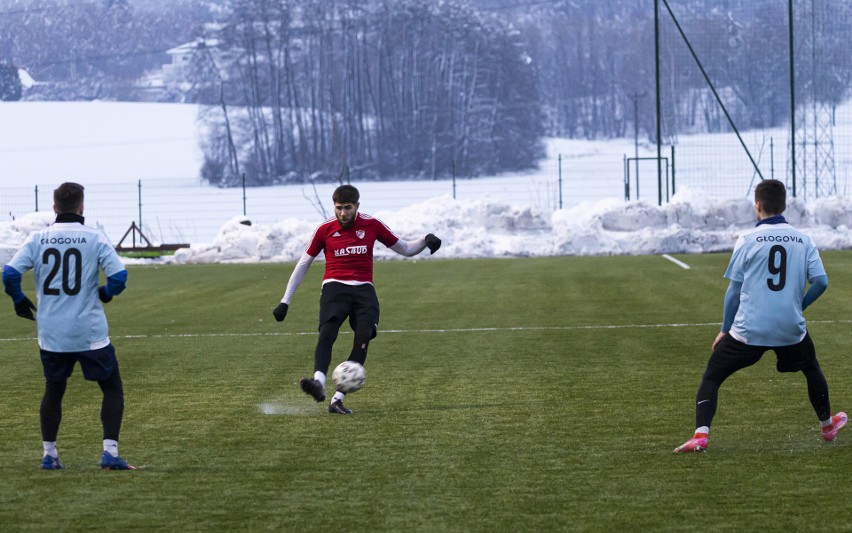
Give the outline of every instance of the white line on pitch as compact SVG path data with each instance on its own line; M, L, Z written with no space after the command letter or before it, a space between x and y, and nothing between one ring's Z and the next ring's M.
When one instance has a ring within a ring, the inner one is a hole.
M516 331L556 331L618 329L680 328L718 326L718 321L709 323L679 323L657 324L621 324L599 325L557 326L531 326L429 329L411 329L379 330L383 334L438 333L454 333ZM277 337L300 336L314 336L317 332L277 332L255 333L204 333L146 334L111 336L112 339L211 338L220 337ZM852 320L809 320L808 324L852 324ZM36 341L36 337L22 337L20 338L0 338L0 342ZM344 335L351 334L351 331L342 331Z
M690 269L690 266L687 264L667 254L662 254L662 257L685 269Z

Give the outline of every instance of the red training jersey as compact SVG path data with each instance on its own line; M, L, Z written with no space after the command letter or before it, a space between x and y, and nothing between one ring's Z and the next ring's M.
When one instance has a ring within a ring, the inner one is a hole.
M399 239L391 230L380 221L365 214L357 213L353 225L343 230L336 218L329 219L316 229L306 252L313 257L317 257L321 251L325 253L326 265L323 282L331 280L352 283L373 283L373 250L376 240L388 247L393 246Z

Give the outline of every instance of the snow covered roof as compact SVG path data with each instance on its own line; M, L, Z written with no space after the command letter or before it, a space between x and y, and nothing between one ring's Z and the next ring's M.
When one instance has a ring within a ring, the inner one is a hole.
M23 88L27 89L37 84L37 83L25 69L19 68L18 73L19 78L23 87Z

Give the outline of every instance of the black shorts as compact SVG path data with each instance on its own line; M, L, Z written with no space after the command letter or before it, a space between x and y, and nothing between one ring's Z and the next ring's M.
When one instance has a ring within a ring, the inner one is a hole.
M707 366L707 371L719 371L727 375L735 371L752 365L758 362L766 351L773 350L776 355L776 367L778 372L796 372L800 371L816 359L815 347L807 331L802 341L793 345L777 347L747 345L735 339L729 334L722 339L711 356Z
M319 327L330 321L335 321L340 325L348 316L350 325L354 331L357 322L366 322L374 327L374 337L377 330L379 319L379 302L373 284L351 285L335 282L330 282L322 285L319 313Z
M55 352L40 350L45 379L49 382L62 382L71 376L75 363L79 361L86 381L102 381L108 379L118 367L118 363L113 345L110 344L101 349L79 352Z

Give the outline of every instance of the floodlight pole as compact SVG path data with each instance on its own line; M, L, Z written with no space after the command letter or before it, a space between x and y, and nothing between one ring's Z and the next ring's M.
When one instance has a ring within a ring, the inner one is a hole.
M791 126L790 140L791 154L792 197L796 197L796 123L795 78L794 43L794 18L793 0L788 0L789 65L790 73Z
M661 144L661 101L660 78L660 36L659 13L659 0L654 0L654 16L655 38L655 79L656 101L656 136L657 158L658 190L658 205L662 205L662 167Z

